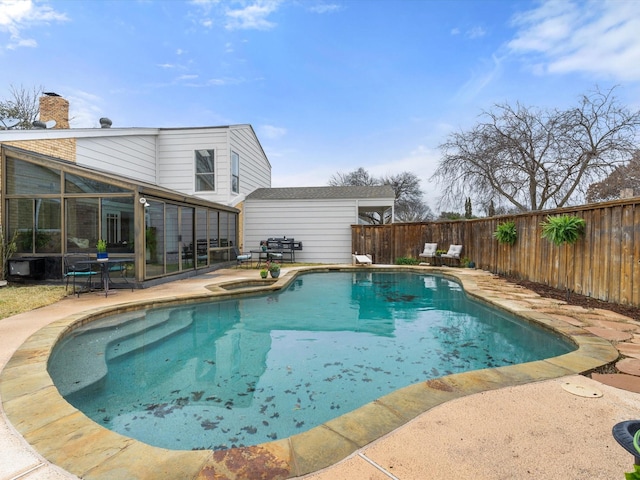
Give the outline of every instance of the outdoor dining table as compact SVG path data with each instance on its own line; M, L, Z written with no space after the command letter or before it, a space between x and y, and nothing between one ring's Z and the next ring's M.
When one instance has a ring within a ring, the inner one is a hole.
M96 266L100 269L101 281L102 287L106 297L109 293L111 280L110 275L111 271L118 267L117 271L121 271L126 268L126 264L134 263L134 260L130 258L114 258L110 259L93 259L76 261L76 264L81 265L88 265L92 267ZM127 284L129 283L125 276L123 276Z
M263 260L267 261L278 260L282 259L282 252L278 250L268 249L261 249L257 250L250 250L250 254L258 254L258 262L256 268L260 268L261 264Z

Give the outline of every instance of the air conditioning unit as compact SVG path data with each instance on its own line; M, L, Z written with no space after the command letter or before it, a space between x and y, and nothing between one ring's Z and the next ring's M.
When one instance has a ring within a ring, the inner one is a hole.
M45 262L44 258L20 258L16 259L9 259L8 263L9 271L9 276L33 278L43 278L45 271Z

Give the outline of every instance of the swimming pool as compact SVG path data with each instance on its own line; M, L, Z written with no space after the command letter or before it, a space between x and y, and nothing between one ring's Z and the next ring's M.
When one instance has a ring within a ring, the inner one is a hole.
M556 356L573 350L576 346L549 332L467 298L458 284L443 277L405 272L332 272L301 275L280 293L133 312L106 318L76 329L56 346L49 362L49 371L60 392L68 401L101 425L149 444L174 449L221 449L258 444L300 433L409 384L464 371L515 364Z

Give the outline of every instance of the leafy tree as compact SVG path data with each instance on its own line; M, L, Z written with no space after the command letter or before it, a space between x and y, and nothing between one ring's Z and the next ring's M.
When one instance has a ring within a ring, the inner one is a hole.
M10 85L10 98L5 100L0 100L0 122L4 119L13 118L21 120L13 129L32 129L34 121L38 119L39 111L39 99L43 91L42 87L35 88L29 90L22 86L18 87ZM0 123L0 129L7 127L2 123Z
M468 196L465 202L465 218L467 219L471 219L472 217L472 209L471 198L469 197Z
M587 188L586 198L588 202L597 202L611 200L619 198L621 190L627 188L633 189L635 195L640 195L640 151L636 151L632 158L627 164L618 166L604 179L599 182L593 183Z
M459 220L463 218L464 218L463 215L457 212L449 211L442 211L440 214L439 220Z
M470 193L481 204L488 205L491 199L515 207L518 211L537 210L566 205L584 191L590 182L600 178L617 165L627 160L637 147L636 137L640 121L640 111L631 112L617 103L612 89L604 93L597 89L588 95L583 95L578 106L564 110L542 110L521 105L500 104L490 111L482 112L481 121L472 129L451 134L440 147L444 155L432 178L444 186L441 203L453 203Z

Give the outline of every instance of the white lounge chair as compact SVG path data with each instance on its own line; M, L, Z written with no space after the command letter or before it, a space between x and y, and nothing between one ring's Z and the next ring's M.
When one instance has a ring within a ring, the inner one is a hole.
M352 261L353 265L371 265L372 263L372 257L370 254L364 255L353 254L352 257Z
M441 257L442 259L446 258L454 260L457 260L458 264L460 264L461 256L461 254L463 247L462 245L450 245L449 249L446 254L442 254Z
M436 256L437 247L437 243L425 243L423 252L419 254L419 257L424 258L426 258L434 260Z

